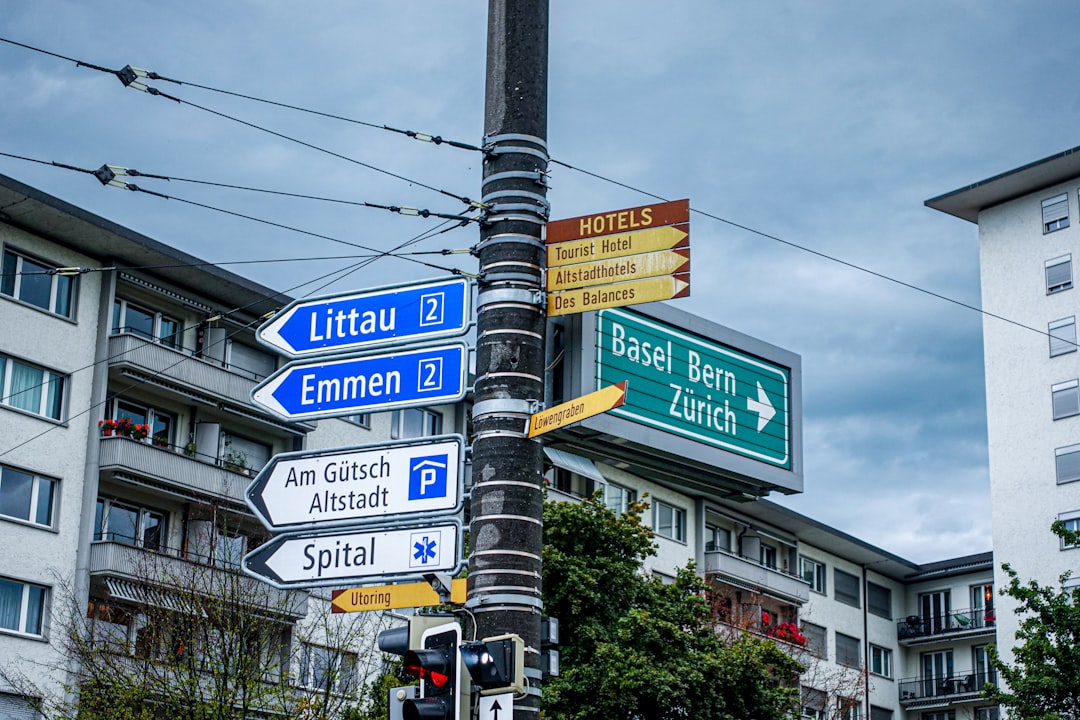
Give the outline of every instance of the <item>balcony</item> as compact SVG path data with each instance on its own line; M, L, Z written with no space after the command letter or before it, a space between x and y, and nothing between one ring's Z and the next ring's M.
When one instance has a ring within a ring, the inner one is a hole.
M151 374L156 378L176 383L195 392L210 395L214 399L251 406L250 394L256 383L253 379L230 371L213 361L195 357L189 352L175 349L133 334L121 333L109 337L109 362L112 367L127 365Z
M898 621L897 626L898 640L905 645L921 644L938 640L985 636L992 636L995 631L995 612L993 608L976 608L972 609L958 610L933 616L912 615Z
M904 707L916 707L926 705L939 705L944 701L952 703L977 701L982 699L981 690L987 684L997 685L996 672L992 670L987 672L972 672L946 678L921 677L899 680L899 700Z
M193 493L245 506L244 491L251 480L249 476L217 466L213 458L198 456L190 457L167 447L161 447L119 436L101 437L99 464L100 470L125 473L162 485L189 495Z
M743 557L722 551L707 551L705 555L705 575L719 575L722 582L727 582L798 605L809 601L809 584L801 578Z
M90 572L92 582L103 584L111 597L139 604L151 604L182 612L199 612L200 603L196 598L209 598L239 604L295 620L307 614L308 594L300 590L279 590L246 575L231 567L214 565L186 558L180 549L166 548L154 551L116 540L99 540L91 543Z

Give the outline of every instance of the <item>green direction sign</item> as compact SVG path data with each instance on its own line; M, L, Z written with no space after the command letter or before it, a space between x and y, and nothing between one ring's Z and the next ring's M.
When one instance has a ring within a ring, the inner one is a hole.
M629 380L625 404L608 412L613 415L785 469L791 470L790 369L635 313L619 309L598 310L596 318L596 388Z

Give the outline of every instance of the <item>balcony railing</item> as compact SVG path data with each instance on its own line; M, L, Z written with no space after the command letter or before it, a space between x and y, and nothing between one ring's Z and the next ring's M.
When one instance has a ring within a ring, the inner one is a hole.
M705 555L705 574L716 574L724 576L741 585L748 585L751 589L758 590L766 594L777 595L792 603L801 604L809 601L809 584L800 577L766 566L747 558L723 551L707 551Z
M927 700L958 699L970 695L974 700L980 695L983 687L987 684L997 685L996 671L989 671L960 674L945 678L937 677L922 677L899 680L899 699L903 705Z
M898 639L902 641L951 634L966 633L971 631L992 632L995 625L995 612L993 608L977 608L973 609L957 610L933 616L913 615L897 621Z
M232 371L214 361L193 356L190 352L175 349L130 333L121 333L109 337L109 361L111 366L128 365L151 373L156 377L173 382L218 399L253 407L249 394L256 384L248 371Z
M134 539L109 538L92 542L90 557L90 575L114 577L132 581L138 586L154 586L158 591L146 593L145 598L128 598L172 606L179 610L198 603L184 601L185 597L201 596L245 605L286 617L299 618L307 613L308 594L300 590L280 590L241 573L233 563L212 563L209 559L186 556L180 549L160 547L153 550L136 546Z
M103 470L121 470L171 486L239 504L245 504L244 491L254 473L252 469L247 469L249 474L235 471L211 457L194 454L189 456L171 447L161 447L119 436L102 437L100 446L99 467Z

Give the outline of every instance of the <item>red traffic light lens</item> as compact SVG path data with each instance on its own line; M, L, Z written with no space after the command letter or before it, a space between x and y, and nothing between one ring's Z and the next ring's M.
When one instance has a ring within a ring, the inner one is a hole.
M410 650L405 655L403 659L403 669L406 674L432 684L437 688L444 688L449 684L450 678L447 660L441 652L429 650L416 651Z

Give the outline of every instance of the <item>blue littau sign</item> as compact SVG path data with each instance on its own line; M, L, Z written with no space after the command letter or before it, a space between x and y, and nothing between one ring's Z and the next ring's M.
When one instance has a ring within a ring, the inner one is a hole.
M470 282L464 277L376 288L371 290L294 301L259 328L256 334L258 341L292 358L308 357L317 354L349 352L457 336L466 333L471 323L469 310Z
M467 379L467 346L462 343L389 353L352 356L321 360L293 361L253 388L252 401L272 413L287 420L307 420L457 402L465 396Z

